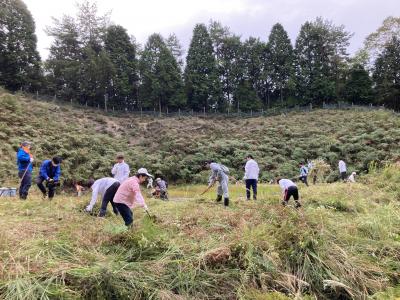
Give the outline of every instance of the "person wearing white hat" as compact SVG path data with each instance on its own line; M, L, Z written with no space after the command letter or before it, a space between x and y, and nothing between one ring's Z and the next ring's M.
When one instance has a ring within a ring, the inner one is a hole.
M156 181L156 190L158 189L160 195L160 199L163 200L168 200L167 188L167 184L166 181L162 180L161 178L157 178Z
M116 193L113 200L114 204L124 221L126 226L131 226L133 222L133 214L131 209L139 206L143 207L147 212L148 208L142 195L140 189L140 185L147 181L148 177L153 177L145 168L141 168L137 171L136 175L127 179L121 184Z
M356 173L356 172L352 172L348 179L348 182L353 183L357 182L356 181L355 179Z

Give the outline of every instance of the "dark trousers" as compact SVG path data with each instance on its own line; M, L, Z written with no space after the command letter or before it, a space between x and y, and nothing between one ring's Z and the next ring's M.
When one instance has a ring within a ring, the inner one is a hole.
M298 203L299 197L298 188L295 186L290 186L286 191L285 189L284 201L287 203L292 195L294 199L296 203L297 201Z
M118 214L118 210L117 210L113 201L113 199L120 185L120 183L118 182L116 182L110 186L106 191L103 196L101 207L99 215L102 216L103 216L106 214L108 203L111 203L113 210L115 214Z
M24 171L19 171L18 175L21 180L21 183L19 189L19 195L21 199L26 199L28 195L29 190L31 186L32 178L32 174L28 169L25 174L25 169Z
M257 180L255 179L247 179L245 180L246 188L246 192L247 200L250 200L250 192L251 194L250 188L252 188L253 192L253 199L256 200L257 196Z
M300 176L300 179L307 187L308 185L307 177L309 176Z
M341 171L340 176L343 181L345 181L347 177L347 172L342 172Z
M38 187L42 193L43 195L47 195L47 190L43 183L45 181L46 181L43 177L39 176L35 180ZM56 185L53 183L47 182L48 194L48 196L50 199L54 197Z
M124 221L126 226L130 226L133 222L133 214L130 208L126 205L122 203L114 203L114 204Z

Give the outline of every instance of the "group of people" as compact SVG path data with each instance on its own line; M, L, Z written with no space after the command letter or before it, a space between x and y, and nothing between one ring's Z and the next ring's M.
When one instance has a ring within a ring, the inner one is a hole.
M138 169L134 176L130 177L130 167L124 160L124 156L121 154L116 156L116 162L111 171L112 177L106 177L95 180L91 178L85 185L93 190L90 202L85 208L86 212L91 213L100 194L103 198L98 216L103 218L106 214L108 204L111 204L113 212L123 218L126 226L131 226L133 219L132 209L138 206L143 207L147 212L148 208L140 189L140 185L147 182L147 189L153 189L152 195L168 201L168 183L160 178L156 178L154 189L153 184L153 176L144 168ZM49 160L44 160L41 164L38 176L35 181L44 198L48 197L51 201L54 196L55 189L59 182L61 171L61 158L56 156ZM224 165L211 160L205 162L204 167L211 170L207 188L204 193L218 183L216 202L223 202L225 207L229 207L229 169ZM32 143L25 141L18 150L17 155L18 173L20 180L19 195L22 200L27 199L29 189L31 185L34 158L30 151ZM260 170L258 164L251 155L247 155L246 159L244 179L246 188L246 199L251 200L251 191L253 200L257 200L257 187ZM298 187L292 180L278 177L277 181L282 191L282 204L287 205L290 198L294 199L296 208L301 207ZM307 167L301 162L299 180L308 186L307 180L309 169L314 168L311 161ZM342 180L346 180L347 170L345 161L339 160L339 169ZM348 180L354 182L354 171ZM313 178L314 184L317 178Z
M61 172L60 166L62 161L60 157L55 156L51 159L44 160L40 165L39 174L36 178L35 182L42 193L43 198L47 197L51 200L54 196L56 187L59 183ZM32 175L34 158L30 151L32 143L25 141L18 150L17 155L18 175L20 179L19 196L21 200L26 200L28 195L29 190L32 184Z

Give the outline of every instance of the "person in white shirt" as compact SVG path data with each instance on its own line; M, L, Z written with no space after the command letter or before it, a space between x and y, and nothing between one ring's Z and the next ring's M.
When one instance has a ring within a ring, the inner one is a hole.
M340 177L343 181L345 181L347 177L347 170L346 163L342 160L340 160L338 164L339 167Z
M288 203L289 199L293 196L295 203L295 207L297 208L301 207L301 205L299 201L299 194L298 189L295 183L288 179L284 179L278 178L277 181L282 191L283 198L282 205L286 206Z
M119 154L116 158L117 162L113 167L111 172L114 178L120 182L121 183L123 183L129 176L130 170L128 164L124 162L124 156L121 154Z
M348 179L348 182L353 183L357 182L356 181L355 179L356 173L356 172L352 172Z
M308 172L309 172L307 167L303 164L305 163L300 163L300 175L299 179L307 186L308 186L308 179L307 181L308 176Z
M147 183L148 181L147 185L147 189L152 189L153 187L153 181L152 177L149 177Z
M253 200L257 200L257 186L259 174L259 167L257 163L254 159L252 155L247 155L247 158L246 156L247 161L245 167L245 173L244 177L246 186L246 196L247 200L250 200L251 192L250 188L252 188L253 192Z
M114 205L113 199L120 185L120 182L114 178L106 177L107 178L102 178L95 181L93 179L89 180L88 186L92 189L92 197L90 202L85 209L86 212L91 212L97 200L99 194L103 195L102 196L102 202L100 211L98 216L103 218L106 214L107 208L108 203L110 202L112 206L114 213L118 216L118 211Z

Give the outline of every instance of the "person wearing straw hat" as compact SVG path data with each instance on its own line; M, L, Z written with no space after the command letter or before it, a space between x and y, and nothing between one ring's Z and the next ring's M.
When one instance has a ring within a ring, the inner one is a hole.
M19 195L20 200L27 200L28 193L32 183L32 174L33 166L32 164L34 160L33 156L30 152L31 147L31 143L27 141L23 141L21 145L17 152L18 177L20 178Z
M116 193L113 200L114 204L125 223L126 227L131 227L133 220L133 216L132 209L138 206L143 207L145 211L148 211L148 208L145 202L144 198L141 193L140 185L147 181L148 178L153 177L145 168L141 168L137 171L136 175L127 179L121 184Z

